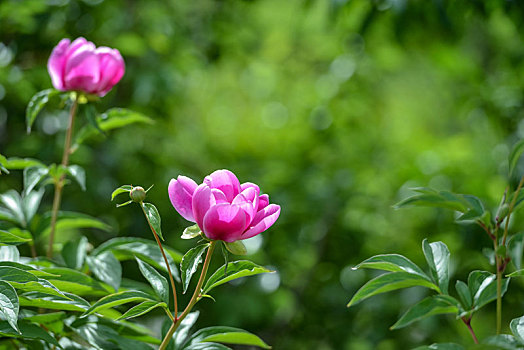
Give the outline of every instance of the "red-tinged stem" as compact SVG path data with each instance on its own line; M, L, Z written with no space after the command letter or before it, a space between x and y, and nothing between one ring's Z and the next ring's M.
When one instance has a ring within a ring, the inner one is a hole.
M471 316L470 318L462 317L462 320L467 327L472 337L475 344L479 344L479 342L473 329L471 325Z
M161 344L158 350L164 350L168 345L174 333L181 323L189 313L195 304L199 301L202 296L201 293L201 289L207 273L213 252L215 248L217 241L212 241L208 249L200 277L192 297L190 301L179 318L172 324Z
M159 247L165 263L167 268L168 272L173 293L174 301L174 321L176 321L178 312L178 307L176 287L170 266L166 255L160 240L147 215L143 206L143 203L140 203L140 205L148 223L151 230Z
M55 183L55 189L52 210L50 233L47 254L47 258L52 258L53 253L53 249L54 239L56 227L56 223L62 195L62 191L64 186L65 174L63 174ZM69 156L71 152L71 145L72 137L74 126L75 117L78 105L78 98L74 97L69 116L69 124L67 129L66 134L61 165L65 168L69 162Z

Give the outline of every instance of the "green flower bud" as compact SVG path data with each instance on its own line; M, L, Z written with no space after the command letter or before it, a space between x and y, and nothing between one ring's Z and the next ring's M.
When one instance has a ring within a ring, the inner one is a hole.
M136 186L135 188L134 186L130 192L130 196L131 200L137 203L140 203L144 201L146 197L146 191L140 186Z

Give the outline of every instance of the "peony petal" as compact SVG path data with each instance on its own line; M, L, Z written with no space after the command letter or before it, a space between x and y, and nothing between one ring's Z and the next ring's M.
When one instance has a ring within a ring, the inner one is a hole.
M250 202L253 208L253 213L254 213L258 212L259 198L259 190L258 186L254 187L255 186L251 186L246 188L238 195L242 195L248 202Z
M211 189L213 195L214 195L217 204L218 203L229 203L224 193L218 189L214 188Z
M256 213L255 207L251 201L242 194L244 193L239 193L235 198L232 203L233 204L238 205L241 209L245 211L246 215L246 224L243 231L250 225L254 218ZM255 191L252 189L248 190L251 191Z
M195 222L194 215L193 217L192 200L193 194L197 187L197 184L191 179L187 177L183 176L179 176L176 180L171 178L168 188L168 192L170 200L173 206L182 217L189 221Z
M280 206L274 204L270 204L262 210L257 213L250 227L247 231L242 234L240 239L245 239L250 238L257 235L266 230L278 219L280 212Z
M70 48L65 64L64 85L67 90L80 90L89 93L94 93L100 78L100 64L99 59L95 53L95 48L94 44L90 42L87 42L79 47L79 44L72 49ZM78 40L77 40L70 46L73 46Z
M66 54L69 47L70 41L69 39L62 39L53 50L48 61L47 67L54 87L59 90L64 90L64 80L63 82L65 65Z
M213 240L221 240L227 242L232 242L236 241L243 231L246 224L246 214L238 205L226 203L222 203L210 207L204 218L204 226L203 231L207 237Z
M241 192L248 188L251 187L255 188L258 194L259 192L260 194L260 190L259 186L255 184L250 182L247 182L240 185Z
M100 65L100 79L96 88L96 92L99 96L103 96L112 89L113 86L118 83L124 74L125 70L125 64L118 50L105 47L99 47L95 52L99 59Z
M263 209L269 205L269 196L266 194L264 194L259 196L259 201L258 208L257 212Z
M200 184L196 189L193 194L192 202L193 214L194 220L203 231L203 225L204 217L211 206L215 205L216 203L215 197L213 195L210 187L205 184Z
M216 188L222 191L225 195L228 201L228 202L232 202L234 198L240 191L240 184L237 178L231 171L227 170L217 170L205 178L204 181L208 186L212 188Z

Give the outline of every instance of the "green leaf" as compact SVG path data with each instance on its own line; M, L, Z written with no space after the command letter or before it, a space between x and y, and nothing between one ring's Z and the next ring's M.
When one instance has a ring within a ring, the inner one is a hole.
M385 254L381 255L377 255L365 260L353 268L354 270L362 268L366 268L382 270L394 272L400 272L402 271L410 273L419 275L428 279L429 281L429 277L422 271L422 269L415 264L410 260L402 255L394 254Z
M409 206L440 207L464 212L468 211L468 202L464 199L463 195L452 193L448 191L438 191L428 188L415 188L411 190L419 193L401 201L394 206L397 209Z
M97 117L97 113L96 109L94 105L89 103L87 104L83 104L81 113L85 116L91 126L93 126L95 130L96 130L105 136L106 136L105 132L101 129L98 123Z
M95 249L92 253L93 256L107 250L111 250L119 261L133 259L137 257L158 269L161 269L167 273L167 269L163 257L157 244L150 240L128 237L123 237L119 238L115 238L107 241ZM174 266L176 261L181 261L182 255L173 249L163 245L170 266ZM172 272L175 278L179 280L177 269L173 269Z
M181 349L183 344L185 343L189 335L190 329L193 327L197 320L199 315L199 311L195 311L188 314L177 329L173 335L172 342L169 344L172 344L174 349Z
M132 189L133 187L130 185L123 185L113 191L111 195L111 201L113 201L116 196L122 193L129 193Z
M12 170L23 169L27 167L41 167L45 168L47 166L38 160L30 158L27 158L9 157L3 164L6 168Z
M167 279L163 276L151 266L138 258L136 258L140 270L142 274L151 285L156 294L160 297L160 300L164 301L167 305L169 302L169 287Z
M467 310L471 309L473 305L473 301L471 293L467 285L463 282L459 280L456 281L455 287L463 306Z
M440 293L440 288L426 278L419 275L405 272L391 272L379 276L371 280L359 289L347 305L349 307L358 303L372 296L394 290L416 286L420 286L432 289Z
M449 277L449 267L450 253L446 245L442 242L428 243L427 239L424 239L422 245L423 251L430 270L430 272L434 282L437 283L440 289L443 294L448 294Z
M513 172L517 164L519 159L524 151L524 140L519 140L513 147L510 153L508 161L509 169L508 176L511 178Z
M206 249L211 245L208 243L198 245L191 249L186 253L182 259L180 266L182 284L183 288L183 293L185 294L189 285L192 276L197 270L198 266L202 260L202 256Z
M203 294L207 294L210 290L220 285L241 277L251 276L263 273L274 272L269 270L250 261L244 260L239 260L241 261L230 262L227 267L228 275L225 274L225 265L220 268L208 279L203 288Z
M0 246L0 261L17 262L18 262L20 258L20 254L16 246Z
M196 224L193 225L188 227L184 229L183 233L181 237L183 239L192 239L201 235L202 233L198 225Z
M514 336L522 343L524 343L524 316L521 317L513 319L510 323L510 328Z
M132 124L137 123L144 123L151 124L153 120L142 114L129 110L121 108L114 108L107 111L96 119L99 129L105 132ZM73 148L76 149L81 143L97 134L96 128L91 125L85 125L77 134Z
M92 255L87 257L87 262L89 267L97 278L102 281L113 287L116 292L119 289L122 277L122 268L120 262L116 258L114 254L110 251L106 251L96 255Z
M508 254L514 266L518 270L522 268L522 258L524 250L524 232L520 232L510 237L507 244L508 250Z
M133 200L129 200L129 201L119 204L116 205L117 208L119 208L130 204L133 203Z
M265 349L270 349L272 348L261 339L255 335L242 329L230 327L217 326L215 327L209 327L201 329L192 336L189 341L188 346L200 343L211 342L256 346ZM188 347L184 347L186 350Z
M38 277L59 277L56 275L54 275L40 270L32 266L26 265L20 263L9 261L0 261L0 266L4 266L13 267L29 272L35 276Z
M98 311L120 305L131 302L138 301L155 301L147 294L143 292L137 291L124 291L105 296L99 300L88 309L81 317L85 317Z
M17 294L15 290L8 282L0 281L0 313L3 317L8 323L10 327L11 327L19 333L20 332L17 324L19 309L19 300Z
M491 217L490 213L485 210L483 205L479 198L472 195L462 195L463 199L468 203L468 208L466 212L455 220L459 222L464 221L474 221L479 220L486 221L483 217L487 212L489 219L486 224L490 224L490 217Z
M107 232L111 231L111 227L98 219L81 213L60 211L58 214L55 232L73 229L88 228L93 228L102 230ZM47 213L43 218L35 231L37 236L47 236L50 231L51 213Z
M229 252L236 255L245 255L247 254L247 250L245 246L242 241L237 241L233 242L224 242L224 245Z
M428 346L424 346L418 347L413 350L464 350L466 349L462 346L458 344L452 343L435 343L433 344Z
M15 267L9 266L0 266L0 280L8 282L12 286L17 289L24 290L35 291L45 293L52 295L62 296L62 293L53 285L47 281L39 278L29 272Z
M153 301L145 301L133 307L126 312L117 319L117 320L134 318L145 314L149 312L158 307L167 308L167 306L165 302Z
M91 296L95 296L104 295L111 291L111 287L95 280L91 277L79 271L66 268L58 268L53 267L49 268L44 268L43 271L53 274L54 276L46 277L46 279L52 282L60 290L78 295Z
M35 187L49 172L48 168L44 167L36 166L26 167L23 172L24 188L24 195L26 195L32 191Z
M480 347L476 347L473 349L490 350L509 350L522 349L524 348L523 344L516 339L516 338L511 335L505 334L493 336L487 338L482 341L482 345Z
M477 271L479 270L470 272L468 279L468 287L473 298L473 310L477 310L497 298L497 287L496 276L486 271ZM509 283L509 279L503 279L502 284L502 297L507 290Z
M63 247L61 253L63 259L67 267L72 268L70 269L80 270L84 264L85 259L87 251L88 241L86 237L83 236L78 239L74 239L67 242Z
M25 227L27 226L23 209L22 200L20 196L15 190L10 190L0 195L0 203L11 213L14 218L16 223L20 226Z
M164 239L161 230L161 219L159 213L157 209L154 205L150 203L142 202L142 206L144 210L146 216L149 222L158 235L163 241Z
M204 343L199 343L191 345L187 347L184 347L183 350L230 350L232 349L224 345L217 343L206 342Z
M38 209L45 191L46 190L42 187L37 191L32 191L26 194L22 199L22 209L26 222L29 224L36 213Z
M86 189L86 175L85 170L81 167L77 165L71 165L67 167L67 172L79 185L84 192Z
M87 310L90 306L90 304L82 298L71 293L63 292L64 296L54 296L36 292L27 292L19 296L20 306L49 309L69 311L78 311L82 312Z
M63 320L67 317L66 313L61 311L62 312L57 312L41 314L37 314L33 316L23 318L23 320L32 322L37 323L41 325L44 325L47 330L56 333L62 333L64 326Z
M20 237L11 233L7 231L0 230L0 245L19 245L25 243L31 242L33 240L30 238Z
M20 333L13 331L10 327L6 321L0 321L0 336L14 337L18 338L29 339L37 339L42 340L50 344L60 347L57 341L48 333L40 327L31 323L27 321L20 321L18 325L19 325Z
M48 102L52 98L60 94L61 91L54 89L46 89L35 94L31 99L27 106L26 111L26 117L27 133L31 133L31 128L36 118L40 112Z
M399 329L405 327L413 322L421 320L434 315L451 313L452 314L458 313L459 309L459 302L455 299L449 296L440 295L436 295L424 299L410 308L390 329Z

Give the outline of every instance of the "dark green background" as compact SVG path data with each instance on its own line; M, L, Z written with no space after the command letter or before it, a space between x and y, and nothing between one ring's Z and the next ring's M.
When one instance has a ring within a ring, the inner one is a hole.
M392 210L392 204L409 194L409 187L428 186L475 194L494 207L507 184L507 155L512 144L524 136L524 80L523 3L518 1L431 1L297 0L215 1L3 0L0 4L0 152L7 156L38 157L47 163L60 162L65 116L50 108L41 115L31 136L25 134L24 109L33 93L52 86L45 66L52 49L61 38L83 36L97 44L118 48L126 61L126 74L120 83L96 107L101 112L110 107L129 107L155 119L154 126L132 126L90 143L75 153L70 161L86 168L88 191L83 193L75 184L65 189L63 208L98 216L116 228L112 234L83 231L96 245L114 236L151 236L137 207L116 208L109 200L111 191L121 184L155 185L148 198L157 205L162 216L164 235L170 245L184 252L192 244L178 237L187 223L171 208L166 189L170 179L182 173L199 181L215 169L228 168L243 181L255 181L283 211L273 227L262 235L262 247L250 259L278 270L280 281L278 290L263 290L261 278L253 278L238 286L228 285L215 292L217 303L207 300L197 306L203 312L198 325L237 325L260 335L276 349L403 349L440 340L471 344L467 329L451 316L436 317L399 331L388 329L408 306L424 297L426 290L414 289L378 296L348 310L345 306L354 292L376 272L351 270L351 266L374 254L399 252L422 265L421 239L444 240L452 252L454 278L465 280L470 269L492 269L480 251L491 242L477 227L455 225L452 212L428 209ZM524 314L521 282L511 283L504 311L504 322ZM494 305L487 306L472 322L480 338L494 334ZM21 187L21 173L16 171L0 179L0 191ZM49 186L42 209L50 210L53 190ZM123 272L132 278L137 266L125 263ZM57 237L63 242L80 233ZM517 232L523 220L516 220L513 225ZM212 266L221 264L218 253Z

